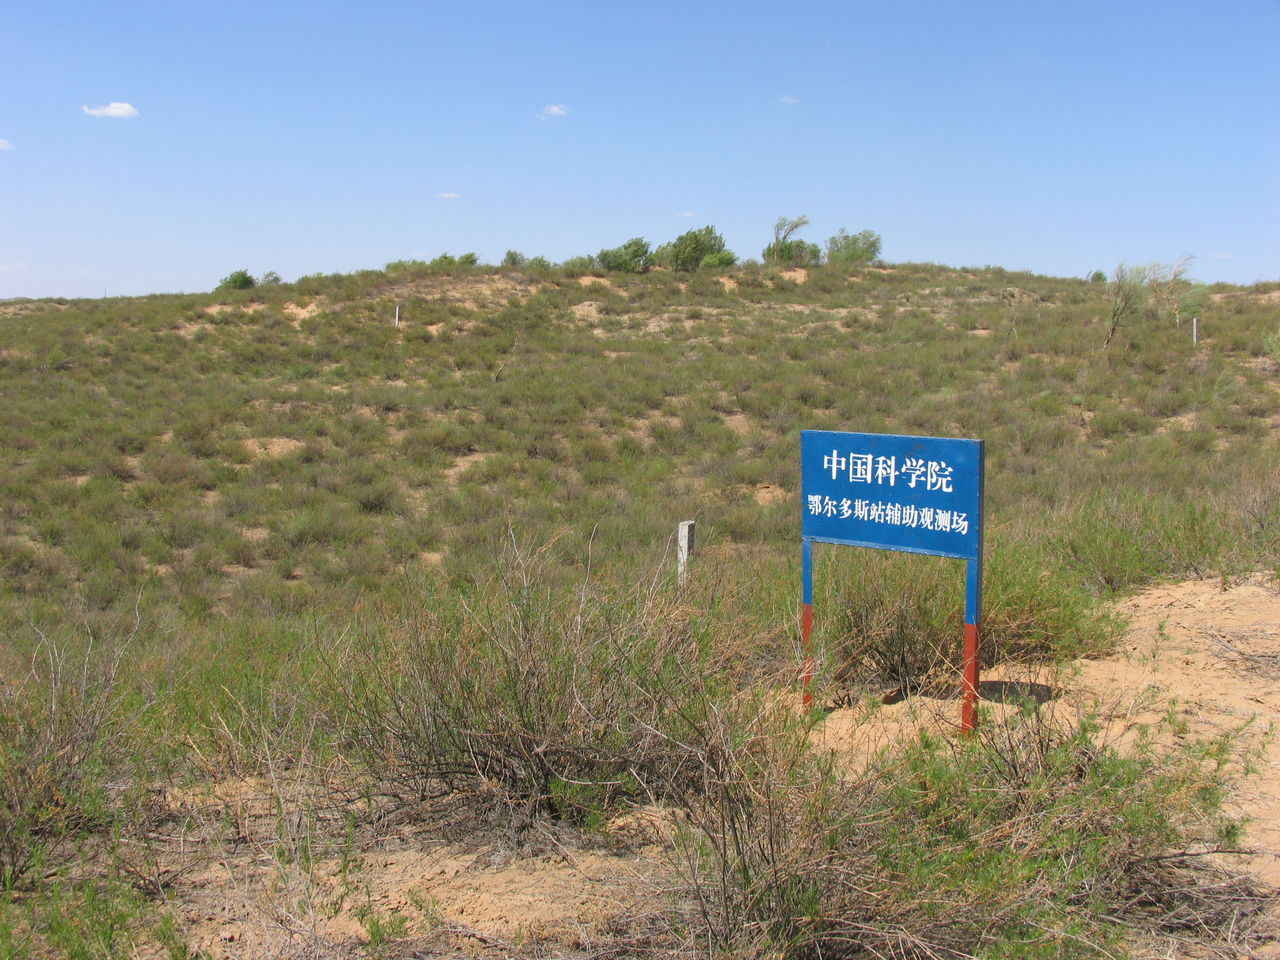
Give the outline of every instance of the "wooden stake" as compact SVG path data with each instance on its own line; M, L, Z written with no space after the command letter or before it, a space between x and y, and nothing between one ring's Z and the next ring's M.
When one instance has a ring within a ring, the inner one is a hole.
M695 533L696 521L689 520L679 523L677 538L677 574L678 584L683 587L687 579L687 566L689 557L693 554L695 546Z

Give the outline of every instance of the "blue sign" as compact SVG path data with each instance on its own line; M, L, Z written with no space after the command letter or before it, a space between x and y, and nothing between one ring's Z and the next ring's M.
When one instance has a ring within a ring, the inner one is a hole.
M974 440L807 430L801 435L802 538L806 540L905 551L980 561L982 552L983 440Z

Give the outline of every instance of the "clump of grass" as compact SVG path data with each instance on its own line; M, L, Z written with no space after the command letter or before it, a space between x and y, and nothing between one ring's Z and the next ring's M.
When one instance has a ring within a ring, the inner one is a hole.
M1244 880L1213 866L1202 854L1233 844L1239 826L1220 812L1222 751L1158 747L1153 740L1126 754L1101 744L1089 719L1061 725L1033 711L986 723L978 736L951 741L928 737L890 748L860 773L806 747L803 729L763 698L739 699L739 713L726 711L688 740L704 769L704 789L685 801L690 825L682 836L683 870L711 951L747 950L785 957L1013 957L1114 956L1128 944L1187 939L1243 944L1261 935L1268 898Z
M80 642L56 641L41 637L24 675L12 678L0 698L0 891L13 890L58 854L65 843L103 824L106 813L106 786L109 773L123 759L110 745L121 735L125 719L121 667L127 641L110 650L96 650L92 637Z
M965 565L960 561L885 552L840 550L820 553L815 580L816 638L824 650L828 677L839 693L881 684L908 694L952 686L961 667L965 606ZM1040 661L1107 650L1115 635L1116 625L1075 580L1055 575L1055 558L1035 541L1007 533L995 536L984 571L984 593L980 624L983 661L987 664L1004 661Z
M529 814L578 821L658 783L683 783L696 772L681 770L682 759L668 744L683 728L681 694L706 656L685 612L656 590L623 596L604 594L588 583L570 595L550 587L538 568L557 562L553 552L525 553L512 543L498 577L461 605L449 608L438 600L390 633L360 637L350 653L355 660L338 671L345 735L382 785L398 785L407 795L422 797L443 789L491 796Z

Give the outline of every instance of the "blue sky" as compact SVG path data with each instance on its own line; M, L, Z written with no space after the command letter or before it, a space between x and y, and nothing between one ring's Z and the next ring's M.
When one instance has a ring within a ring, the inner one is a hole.
M779 215L810 217L801 237L820 244L840 227L878 231L886 260L1001 266L1063 276L1194 255L1194 277L1243 283L1280 278L1280 2L760 3L433 3L65 2L0 5L0 296L94 296L208 290L233 269L298 275L379 267L391 260L473 251L493 263L509 248L557 261L642 236L655 244L712 223L741 257L758 257Z

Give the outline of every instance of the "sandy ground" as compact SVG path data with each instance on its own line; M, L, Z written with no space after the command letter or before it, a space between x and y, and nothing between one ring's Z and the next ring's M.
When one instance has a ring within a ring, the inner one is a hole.
M663 814L642 811L610 826L612 836L579 842L547 833L523 846L474 838L424 825L397 828L353 856L341 857L318 836L291 835L282 841L275 799L259 785L243 784L218 803L235 806L242 841L230 851L194 856L188 871L171 886L169 896L190 944L211 958L342 957L369 951L383 930L400 937L448 938L450 952L485 954L525 952L534 940L543 954L586 955L608 923L657 911L677 882L662 853ZM1270 733L1280 716L1280 583L1257 574L1239 583L1203 580L1151 588L1119 605L1129 625L1119 650L1107 659L1079 661L1049 677L991 670L984 677L983 690L995 715L1011 693L1039 695L1059 710L1099 709L1112 742L1132 741L1137 729L1172 712L1183 722L1175 736L1199 739L1237 731L1254 752L1253 771L1241 774L1232 802L1250 821L1245 842L1257 851L1241 862L1268 883L1280 885L1280 745ZM834 710L816 735L819 742L864 761L879 747L927 726L945 734L956 731L958 701L914 696L892 705L866 704ZM314 869L303 869L300 857L310 841L319 852Z
M1275 735L1280 707L1280 583L1270 577L1258 575L1226 588L1219 579L1186 582L1148 590L1121 605L1131 622L1121 652L1106 660L1079 663L1079 685L1107 706L1106 716L1122 735L1137 724L1154 720L1170 701L1185 726L1185 737L1199 740L1240 731L1241 740L1256 752L1251 773L1241 773L1232 801L1233 808L1249 818L1245 843L1257 851L1245 864L1267 883L1280 887L1280 743Z
M1280 742L1274 734L1280 719L1280 585L1270 576L1257 574L1226 586L1218 577L1151 588L1118 604L1118 612L1129 624L1117 652L1103 659L1080 660L1049 673L997 668L983 673L981 689L993 716L1013 707L1004 702L1025 694L1045 701L1060 715L1096 710L1104 725L1100 735L1106 742L1122 746L1133 743L1141 726L1151 727L1170 715L1176 720L1171 736L1187 741L1233 736L1249 757L1238 771L1230 807L1249 820L1244 844L1256 852L1238 862L1269 885L1280 886ZM960 709L956 699L914 697L889 705L856 706L834 711L825 723L820 741L859 762L894 740L926 728L945 735L956 733Z

